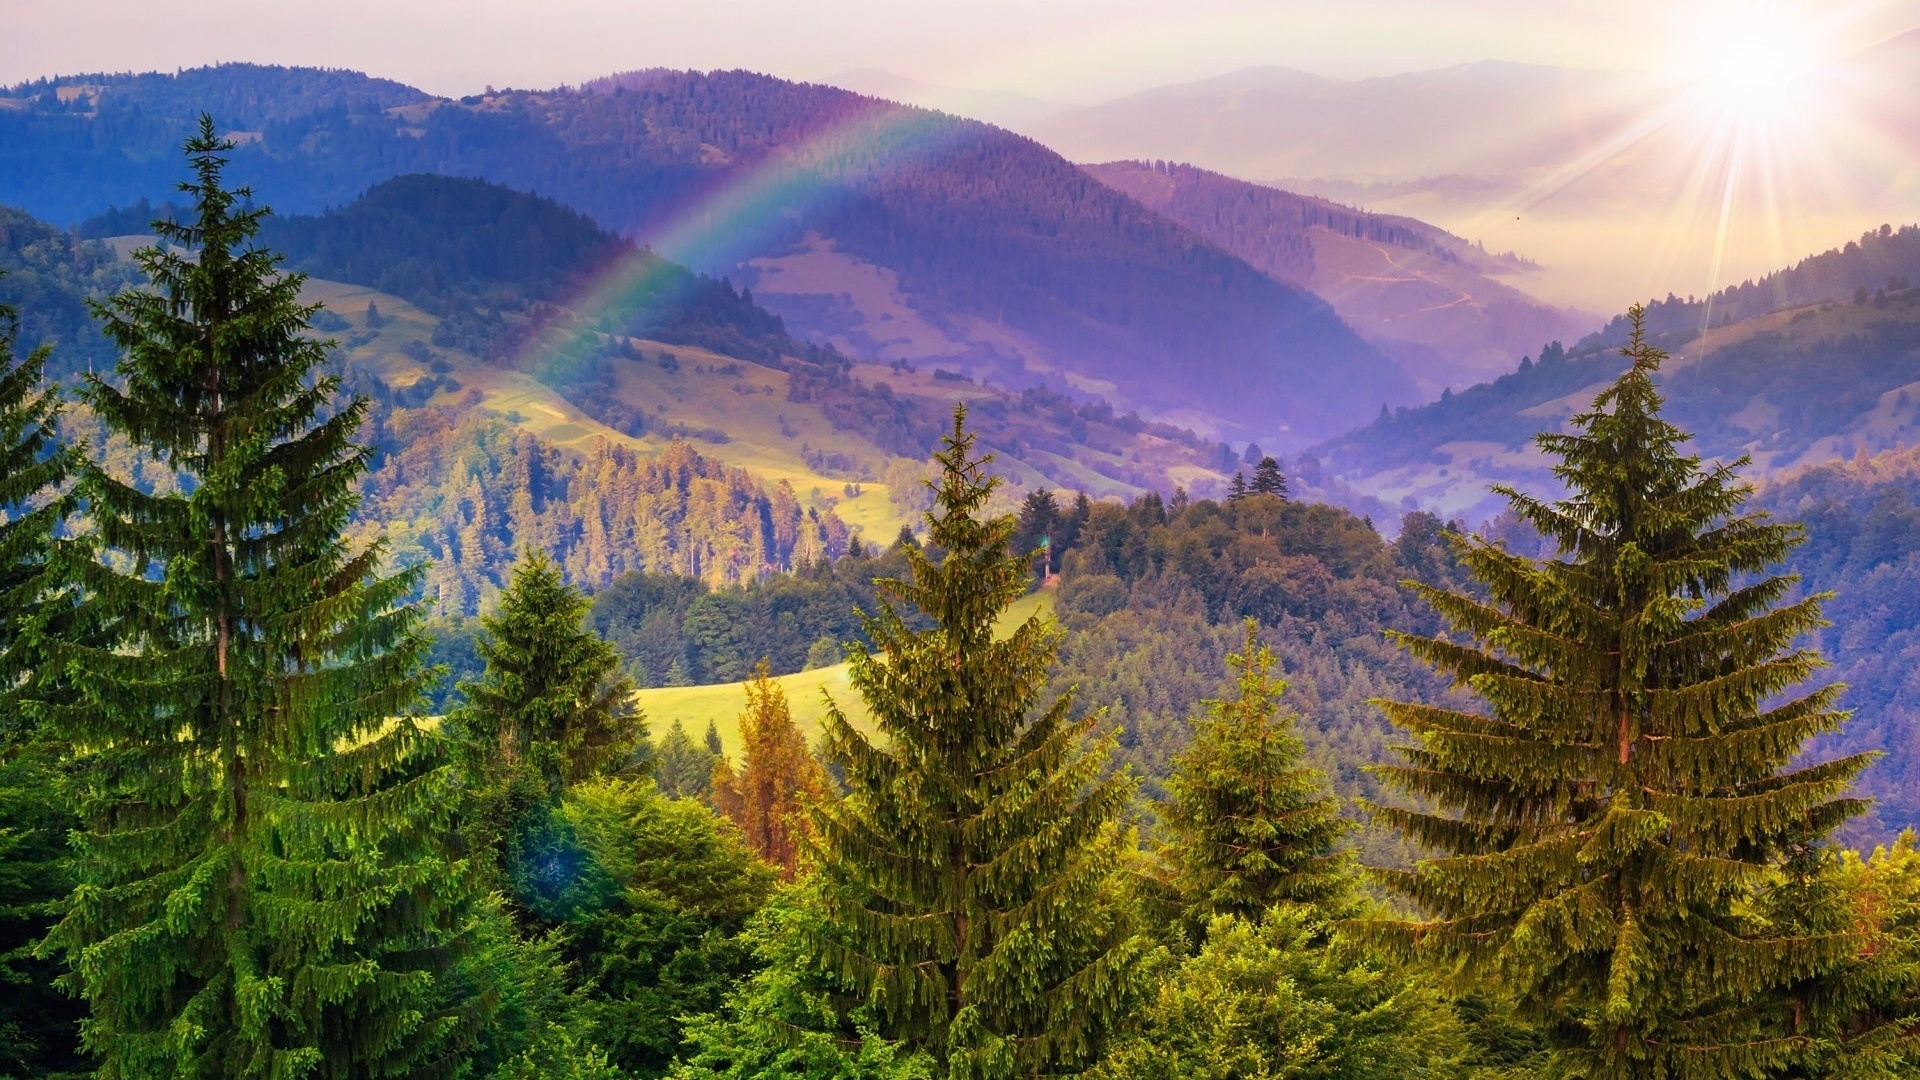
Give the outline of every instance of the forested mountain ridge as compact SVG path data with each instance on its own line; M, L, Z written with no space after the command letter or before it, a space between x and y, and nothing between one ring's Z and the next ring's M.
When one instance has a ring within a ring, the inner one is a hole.
M1522 291L1533 264L1511 254L1497 254L1416 219L1375 213L1240 180L1183 163L1122 161L1082 166L1092 175L1284 282L1310 289L1435 395L1445 386L1456 390L1512 370L1520 356L1544 341L1567 338L1598 321L1542 303Z
M1093 403L1037 389L1018 394L984 387L952 372L860 363L788 336L782 322L741 292L634 247L558 203L475 180L416 175L385 182L345 207L319 215L266 218L264 242L286 250L289 267L314 273L306 298L328 305L317 324L338 342L350 385L375 401L368 434L383 457L368 481L360 528L391 531L396 558L434 561L427 591L437 611L458 616L486 608L525 545L547 548L572 580L597 588L627 570L677 571L719 585L845 553L856 534L884 543L922 506L924 463L952 401L973 402L977 426L1021 487L1056 486L1122 496L1181 484L1213 491L1236 463L1221 445ZM0 297L14 297L28 312L22 343L53 343L56 374L110 369L115 355L86 310L87 298L128 279L131 266L113 255L139 240L88 241L11 210L0 212ZM585 318L568 306L580 286L617 264L647 282ZM82 233L112 233L167 209L142 204L89 222Z
M646 72L553 91L405 101L350 73L305 73L298 79L316 105L299 117L267 112L234 155L233 174L273 193L282 211L313 211L343 204L377 181L413 171L477 176L550 196L641 242L700 234L685 250L697 269L746 283L797 331L839 342L872 358L933 363L1005 384L1077 385L1178 423L1297 444L1346 429L1385 402L1413 401L1413 385L1312 295L1280 283L1093 180L1041 145L986 125L744 72ZM15 107L0 112L0 199L55 219L76 220L115 204L165 197L164 161L187 121L178 87L161 88L147 80L77 77L8 90ZM788 213L770 218L728 198L761 182L784 184ZM194 76L241 93L264 77L251 68L217 68Z
M1751 454L1759 477L1920 441L1920 289L1920 226L1878 228L1844 247L1808 259L1788 270L1725 290L1710 300L1670 298L1647 307L1646 324L1652 339L1675 355L1661 377L1672 415L1691 430L1702 453L1725 459ZM1416 409L1384 411L1373 423L1314 450L1327 473L1352 490L1390 504L1407 502L1476 520L1493 511L1486 485L1495 480L1537 488L1552 481L1530 439L1539 430L1557 428L1590 400L1594 389L1621 371L1625 323L1618 319L1568 348L1553 342L1508 374Z

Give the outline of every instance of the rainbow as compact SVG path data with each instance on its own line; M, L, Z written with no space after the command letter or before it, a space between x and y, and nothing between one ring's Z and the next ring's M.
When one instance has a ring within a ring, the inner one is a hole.
M579 348L582 327L663 301L682 280L680 267L699 271L734 265L759 249L768 237L844 193L848 183L925 161L976 130L975 122L958 120L938 112L855 96L849 108L835 111L797 142L771 150L764 159L700 193L662 224L635 238L645 245L595 272L561 304L575 316L538 327L512 359L515 367L545 380L583 362L586 351Z

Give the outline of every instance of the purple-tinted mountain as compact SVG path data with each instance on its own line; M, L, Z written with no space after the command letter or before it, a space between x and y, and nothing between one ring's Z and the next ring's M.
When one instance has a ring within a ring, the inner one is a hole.
M1374 213L1233 178L1193 166L1168 163L1116 162L1084 167L1091 175L1286 283L1306 288L1328 301L1342 317L1436 395L1443 387L1458 389L1506 373L1544 341L1575 336L1597 321L1546 305L1514 286L1537 268L1511 254L1497 254L1417 219Z
M165 199L175 178L172 149L202 102L233 108L240 143L231 172L288 212L345 204L377 181L417 171L477 177L551 197L700 271L733 277L798 332L829 340L854 354L931 362L1003 384L1044 383L1100 394L1122 406L1191 426L1285 445L1333 435L1417 394L1412 381L1309 291L1281 282L1097 181L1039 144L983 124L748 73L637 72L572 89L444 100L352 73L225 67L167 77L75 77L0 91L0 200L67 222L140 198ZM269 99L291 85L297 105Z

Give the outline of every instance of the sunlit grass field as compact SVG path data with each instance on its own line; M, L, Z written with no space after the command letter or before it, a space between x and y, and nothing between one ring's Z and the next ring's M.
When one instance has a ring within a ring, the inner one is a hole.
M739 716L746 704L743 682L642 690L637 697L656 743L677 718L693 738L699 739L711 721L718 731L725 753L734 757L740 751ZM810 744L819 736L827 711L827 693L856 725L866 729L871 717L848 681L848 665L844 663L783 676L774 680L785 691L794 720ZM1002 615L1001 632L1008 633L1034 613L1052 614L1054 595L1043 590L1021 598Z

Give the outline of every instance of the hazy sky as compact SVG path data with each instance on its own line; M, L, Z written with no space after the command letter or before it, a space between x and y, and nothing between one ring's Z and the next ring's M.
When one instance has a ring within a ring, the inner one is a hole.
M870 66L946 85L1015 91L1062 102L1089 103L1157 84L1200 78L1255 64L1283 64L1340 77L1383 74L1491 58L1594 67L1647 66L1671 59L1672 42L1709 24L1779 0L997 0L814 0L804 3L764 0L0 0L0 83L82 71L165 70L231 60L355 68L454 96L487 86L544 87L640 67L748 68L794 78L818 78ZM1920 0L1823 0L1821 9L1852 8L1840 47L1859 47L1920 25Z

